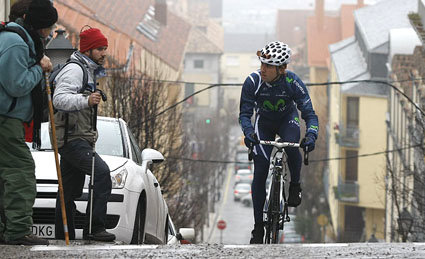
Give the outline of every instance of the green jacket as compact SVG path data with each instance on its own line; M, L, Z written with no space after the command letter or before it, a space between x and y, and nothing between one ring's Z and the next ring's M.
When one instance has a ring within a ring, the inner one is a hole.
M42 80L43 76L42 69L39 65L35 65L36 60L29 56L29 47L21 37L17 33L4 31L0 33L0 115L19 119L25 122L29 122L32 118L33 112L31 96L32 89ZM15 23L10 23L6 26L16 26L21 28L26 32L28 39L28 43L35 54L34 43L29 35L22 26ZM9 111L12 105L14 97L16 100L16 104L13 110Z

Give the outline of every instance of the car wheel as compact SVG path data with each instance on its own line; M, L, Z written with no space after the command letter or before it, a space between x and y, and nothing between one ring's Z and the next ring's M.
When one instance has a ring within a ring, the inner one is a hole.
M145 235L144 230L146 214L146 199L145 194L143 191L139 200L136 211L136 215L135 219L131 244L143 244Z

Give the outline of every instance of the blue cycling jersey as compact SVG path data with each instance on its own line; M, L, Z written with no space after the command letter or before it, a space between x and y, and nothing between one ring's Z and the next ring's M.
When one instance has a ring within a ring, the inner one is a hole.
M250 74L245 81L242 88L240 103L240 107L239 122L245 135L253 133L254 129L251 123L251 118L255 109L256 115L268 120L277 122L293 111L297 108L301 111L301 116L306 123L307 133L312 133L317 139L318 131L318 119L313 108L307 88L298 76L293 72L286 70L286 74L281 76L279 79L271 83L263 82L260 75L260 69Z

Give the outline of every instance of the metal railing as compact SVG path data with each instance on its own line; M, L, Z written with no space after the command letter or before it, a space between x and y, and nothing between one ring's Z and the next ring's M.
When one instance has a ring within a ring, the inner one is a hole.
M359 201L359 184L355 181L344 181L341 179L338 180L338 185L336 189L336 198L340 201L345 202L358 203Z
M340 127L339 134L339 143L341 146L350 147L359 147L359 143L360 131L358 126L349 126L351 127L341 128Z

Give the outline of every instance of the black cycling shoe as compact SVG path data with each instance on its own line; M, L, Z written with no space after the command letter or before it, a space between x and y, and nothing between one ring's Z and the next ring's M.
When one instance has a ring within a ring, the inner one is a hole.
M296 207L301 204L302 197L301 192L302 190L300 186L300 183L290 183L289 191L288 206L291 207Z
M254 230L252 230L251 235L250 244L263 244L264 234L264 228L263 224L255 224L254 226Z

